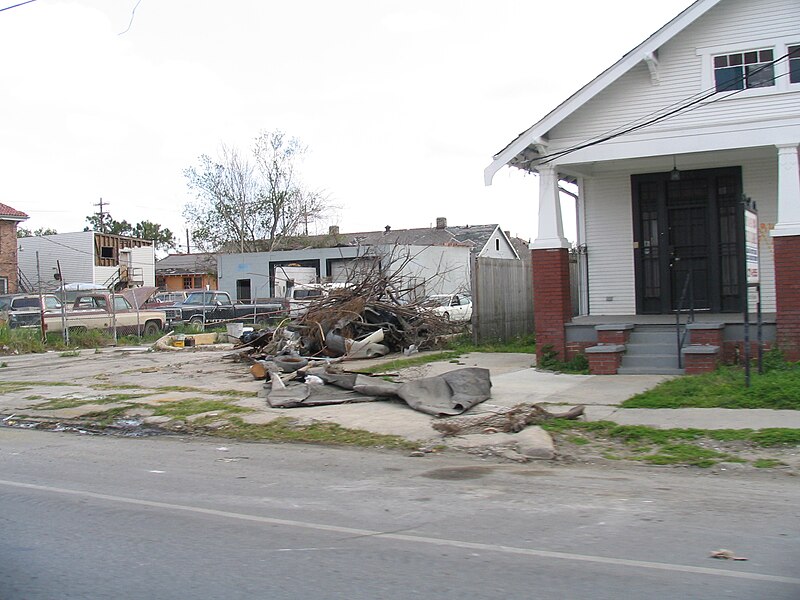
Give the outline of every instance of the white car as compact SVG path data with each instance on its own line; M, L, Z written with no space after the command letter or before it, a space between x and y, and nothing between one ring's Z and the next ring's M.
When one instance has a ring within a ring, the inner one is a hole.
M471 320L472 312L472 304L471 297L466 294L438 294L427 297L425 304L431 307L432 311L442 316L446 319L456 322L466 322Z

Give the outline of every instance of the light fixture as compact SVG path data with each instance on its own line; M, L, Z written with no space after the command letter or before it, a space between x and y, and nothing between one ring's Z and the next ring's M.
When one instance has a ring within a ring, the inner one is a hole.
M676 165L676 159L674 155L673 157L673 168L671 172L670 173L670 177L671 181L679 181L681 177L681 174Z

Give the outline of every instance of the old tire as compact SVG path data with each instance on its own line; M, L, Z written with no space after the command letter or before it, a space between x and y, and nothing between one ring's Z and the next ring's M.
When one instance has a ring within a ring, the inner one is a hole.
M202 315L195 315L190 318L189 322L190 324L203 325L204 321Z
M145 337L149 337L157 335L161 331L161 327L157 321L149 321L144 324L143 334Z

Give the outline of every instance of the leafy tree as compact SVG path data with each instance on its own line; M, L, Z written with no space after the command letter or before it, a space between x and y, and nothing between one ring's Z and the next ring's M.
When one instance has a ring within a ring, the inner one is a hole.
M51 228L39 228L32 231L29 229L21 227L17 229L17 237L19 238L39 236L52 235L58 234L56 230Z
M308 225L323 218L328 207L327 199L321 194L305 188L298 175L298 164L308 150L295 138L289 138L281 131L263 131L255 140L250 157L231 147L222 146L217 159L201 154L197 165L183 171L189 187L196 195L196 200L184 206L184 216L194 229L194 240L204 250L211 251L229 247L245 252L272 250L281 238L308 232Z

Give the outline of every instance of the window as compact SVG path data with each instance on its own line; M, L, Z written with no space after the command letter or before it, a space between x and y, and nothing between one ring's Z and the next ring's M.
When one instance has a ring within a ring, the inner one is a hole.
M800 45L788 46L789 62L789 77L790 83L800 83Z
M190 276L186 276L184 277L183 278L183 289L192 289L193 285L193 278Z
M0 277L0 293L5 294L9 293L8 292L8 279L5 277Z
M107 246L102 246L100 249L100 257L104 259L114 259L114 248Z
M132 310L131 306L125 298L118 296L114 296L114 307L115 311L121 311Z
M771 48L751 51L714 56L713 60L715 88L717 92L769 87L775 86L775 74L774 53Z
M203 287L202 276L194 276L194 287L199 289Z

